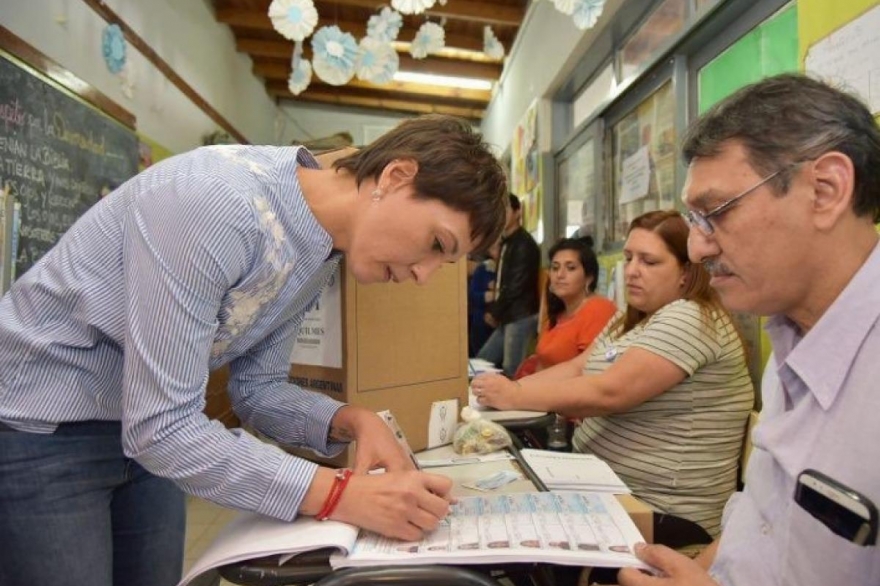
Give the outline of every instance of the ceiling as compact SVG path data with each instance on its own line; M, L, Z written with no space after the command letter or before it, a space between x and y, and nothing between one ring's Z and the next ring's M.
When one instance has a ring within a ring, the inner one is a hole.
M314 76L308 88L296 97L287 88L293 44L275 31L268 16L269 0L213 0L216 21L229 27L234 34L237 50L250 56L254 74L263 79L269 95L281 102L318 103L411 113L444 113L480 120L491 97L491 90L479 90L394 81L384 85L377 85L354 78L345 86L332 86ZM445 5L436 4L424 14L403 16L403 25L395 45L400 59L399 71L485 79L498 81L502 70L502 62L490 59L483 54L483 29L488 23L508 54L524 17L528 0L448 0ZM390 0L314 0L319 16L317 28L336 24L342 31L351 33L358 41L365 36L367 20L382 7L390 5ZM408 43L427 19L441 24L444 20L446 47L441 53L419 60L410 56ZM303 59L311 59L310 37L303 44Z

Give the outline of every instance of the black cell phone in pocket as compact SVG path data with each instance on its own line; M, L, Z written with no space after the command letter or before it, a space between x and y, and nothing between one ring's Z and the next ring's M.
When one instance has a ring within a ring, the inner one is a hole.
M815 470L807 469L800 473L797 478L795 497L796 503L836 534L858 545L871 546L876 544L878 524L878 512L874 504L865 496L835 480Z

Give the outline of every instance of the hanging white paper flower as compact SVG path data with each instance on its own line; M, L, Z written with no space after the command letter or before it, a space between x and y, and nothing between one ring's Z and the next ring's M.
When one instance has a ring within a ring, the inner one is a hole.
M392 7L402 14L420 14L434 5L437 0L391 0Z
M116 74L120 72L126 63L126 44L122 30L117 24L110 24L103 29L102 36L102 51L106 66L111 73Z
M417 59L423 59L429 54L437 52L445 46L445 31L439 24L431 22L425 22L420 28L410 46L410 52L413 57Z
M503 58L505 54L505 51L503 46L497 38L490 25L485 25L483 33L484 46L483 51L486 56L492 59L499 60Z
M601 15L605 4L605 0L575 0L574 10L572 15L576 27L581 30L585 30L593 27Z
M269 7L268 14L276 31L286 38L295 41L301 41L311 34L318 21L317 11L312 0L273 0Z
M310 60L300 59L296 68L291 71L288 82L288 88L293 95L298 95L306 89L310 84L312 76L312 68Z
M402 26L402 16L397 12L386 6L382 8L379 14L371 16L367 25L367 36L376 40L386 42L390 42L396 40Z
M136 82L136 71L132 61L126 61L125 65L119 74L121 92L127 99L132 100L134 97Z
M324 81L332 85L343 85L349 81L354 74L356 61L358 53L358 46L354 37L349 33L342 32L337 25L323 27L316 32L312 38L313 60L312 64L315 74Z
M390 82L399 67L399 57L392 45L365 36L360 43L359 52L356 69L357 77L362 80L377 84L384 84Z
M553 3L556 9L564 14L569 15L573 13L575 2L575 0L552 0Z

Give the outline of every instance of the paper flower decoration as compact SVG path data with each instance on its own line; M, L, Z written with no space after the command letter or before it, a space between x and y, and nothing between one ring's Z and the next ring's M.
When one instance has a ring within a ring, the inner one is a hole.
M296 68L291 71L288 82L288 88L293 95L298 95L308 87L311 81L312 75L312 67L309 60L300 59Z
M483 36L484 46L483 51L486 56L492 59L499 60L503 58L505 54L505 51L503 46L497 38L490 25L485 25L483 32Z
M133 62L127 62L119 74L120 88L123 95L130 100L134 98L134 90L136 83L136 73Z
M102 51L105 63L109 71L114 74L119 73L123 68L126 62L126 44L122 30L117 24L110 24L104 28L102 35Z
M413 57L417 59L424 59L428 54L435 53L445 46L445 32L441 25L431 22L425 22L420 28L410 46L410 52Z
M402 14L420 14L435 4L436 0L391 0L392 7Z
M318 14L312 0L273 0L269 7L268 14L276 31L289 40L300 41L312 33L318 21Z
M605 0L575 0L572 17L577 28L581 30L585 30L593 27L601 15L605 4Z
M384 42L390 42L396 40L402 26L402 16L397 12L386 6L382 8L379 14L371 16L367 25L367 37Z
M564 14L568 15L572 14L574 10L575 0L552 0L553 3L556 9Z
M313 61L312 65L317 76L324 81L332 85L343 85L349 81L354 74L358 50L357 42L351 34L342 32L337 25L323 27L316 32L312 38Z
M388 44L369 37L361 39L356 71L357 77L362 80L377 84L384 84L390 82L399 67L399 56L392 46Z

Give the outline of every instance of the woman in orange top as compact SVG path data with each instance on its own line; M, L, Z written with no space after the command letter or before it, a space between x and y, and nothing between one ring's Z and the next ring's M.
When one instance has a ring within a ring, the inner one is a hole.
M609 300L595 293L598 271L598 261L592 249L590 240L563 238L552 247L549 253L551 263L550 267L547 294L547 320L542 327L536 350L537 371L572 359L582 353L616 313L616 306Z

